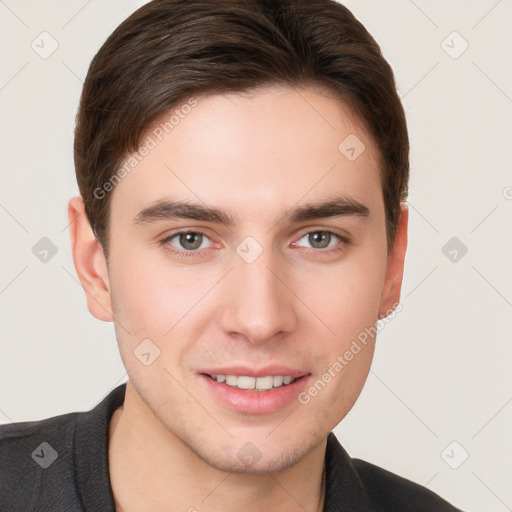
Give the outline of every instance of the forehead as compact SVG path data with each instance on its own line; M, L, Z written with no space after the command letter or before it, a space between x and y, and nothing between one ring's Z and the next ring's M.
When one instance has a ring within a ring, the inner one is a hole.
M343 194L376 206L382 197L377 148L350 107L340 100L310 88L267 87L249 92L202 96L190 98L161 116L143 136L137 158L128 156L123 164L126 172L113 191L112 210L133 217L142 208L162 197L170 195L179 199L191 199L261 217L266 211L287 208L302 200L313 201L326 195Z

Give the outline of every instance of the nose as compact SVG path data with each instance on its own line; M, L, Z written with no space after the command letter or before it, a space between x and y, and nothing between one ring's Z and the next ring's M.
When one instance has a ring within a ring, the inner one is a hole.
M229 274L223 295L226 299L221 319L221 325L226 334L244 336L251 344L260 344L270 341L278 335L293 331L296 327L297 319L296 311L297 299L289 287L290 276L285 271L284 264L277 266L270 250L265 250L256 261L249 263L236 256L233 269Z

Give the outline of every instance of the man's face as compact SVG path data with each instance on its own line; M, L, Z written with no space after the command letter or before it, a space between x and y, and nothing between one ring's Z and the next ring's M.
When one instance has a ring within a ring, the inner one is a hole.
M271 88L250 94L203 97L171 130L161 141L149 131L157 145L114 189L111 204L109 286L119 347L129 378L142 400L164 426L170 439L178 440L215 468L238 471L274 471L289 466L319 444L350 410L359 395L368 373L375 343L371 335L349 361L343 357L361 332L374 325L385 305L387 256L384 207L375 146L344 104L308 89ZM137 214L161 201L183 202L221 211L232 220L231 226L216 217L198 219L166 216L170 207L158 216ZM339 215L292 219L294 210L337 200L342 206ZM213 379L210 375L228 375L230 385ZM294 377L296 381L281 387L282 377ZM271 390L239 389L256 385L264 388L275 385ZM155 125L168 120L170 112Z

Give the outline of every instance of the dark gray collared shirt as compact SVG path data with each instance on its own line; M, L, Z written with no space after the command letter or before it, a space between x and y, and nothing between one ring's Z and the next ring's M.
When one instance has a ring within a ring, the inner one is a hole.
M115 512L108 467L108 442L109 424L112 414L124 401L126 383L114 388L92 411L70 413L38 421L14 423L0 426L0 512ZM328 436L325 460L326 480L325 512L460 512L430 490L364 461L350 458L332 432Z

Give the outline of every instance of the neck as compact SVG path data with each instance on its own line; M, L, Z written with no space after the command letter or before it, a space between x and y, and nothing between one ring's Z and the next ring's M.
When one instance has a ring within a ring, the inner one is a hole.
M199 512L205 509L211 512L278 510L285 512L304 510L322 512L325 490L324 462L326 441L313 449L296 464L279 472L259 474L246 474L225 472L211 466L201 459L187 446L161 423L143 401L128 380L123 408L116 410L110 422L109 441L109 472L117 512L141 512L157 510Z

